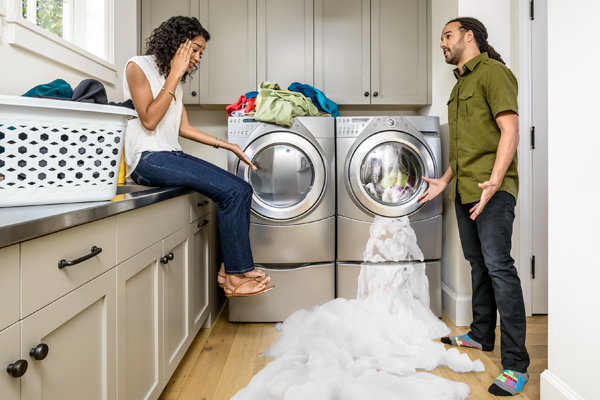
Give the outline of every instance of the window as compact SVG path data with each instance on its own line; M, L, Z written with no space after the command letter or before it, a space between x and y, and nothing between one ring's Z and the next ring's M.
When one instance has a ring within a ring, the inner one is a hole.
M112 0L21 0L21 13L23 18L44 29L107 61L112 62L109 20L109 11Z

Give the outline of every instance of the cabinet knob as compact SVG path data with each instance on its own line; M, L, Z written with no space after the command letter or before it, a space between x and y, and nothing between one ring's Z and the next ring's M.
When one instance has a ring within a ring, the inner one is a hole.
M198 208L199 207L202 207L207 205L210 203L206 200L202 203L197 203Z
M174 258L174 254L173 253L169 253L169 254L165 256L160 259L161 263L166 264L171 260L175 259Z
M364 95L366 97L370 96L369 95L369 92L365 92Z
M48 345L42 343L35 347L30 350L29 355L34 358L34 359L39 361L43 360L47 357L49 350L49 349Z
M196 91L192 91L191 94L193 97L197 96L197 92Z
M8 373L14 378L19 378L23 376L26 372L28 367L28 362L25 360L18 360L13 364L9 364L7 370Z
M378 95L378 92L374 92L373 95L375 97L379 96Z
M205 226L209 223L209 220L205 220L201 223L198 223L197 227L199 228Z

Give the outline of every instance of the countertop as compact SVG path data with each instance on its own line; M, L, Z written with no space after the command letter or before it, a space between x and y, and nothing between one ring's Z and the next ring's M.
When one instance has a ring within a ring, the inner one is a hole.
M0 208L0 248L5 246L24 241L97 220L191 193L192 189L181 187L168 187L152 188L136 185L119 185L116 196L109 201L62 204Z

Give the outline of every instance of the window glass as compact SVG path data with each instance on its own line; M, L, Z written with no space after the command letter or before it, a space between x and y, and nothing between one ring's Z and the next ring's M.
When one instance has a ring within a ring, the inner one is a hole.
M303 201L311 190L315 176L314 168L309 158L302 150L290 145L273 145L262 150L253 158L252 163L257 167L256 171L250 170L250 183L254 190L254 194L264 203L272 207L282 208L290 207Z
M22 14L23 18L28 20L58 36L63 38L63 0L22 0Z
M395 206L404 204L411 200L423 182L422 177L424 169L422 160L413 150L396 142L386 142L374 148L366 155L361 164L360 173L361 184L372 199L381 204Z

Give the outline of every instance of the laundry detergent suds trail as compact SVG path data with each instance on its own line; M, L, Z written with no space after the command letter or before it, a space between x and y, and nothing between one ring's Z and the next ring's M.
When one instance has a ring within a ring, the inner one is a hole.
M484 371L481 360L471 361L468 356L453 348L446 350L443 344L431 340L451 333L450 329L430 312L428 285L421 251L416 244L416 237L407 217L395 219L376 217L371 229L371 236L364 254L366 262L362 264L359 278L357 299L349 300L339 298L317 307L311 311L301 310L295 312L282 323L276 325L281 337L263 355L275 359L253 378L247 387L239 391L232 399L239 400L335 400L395 399L432 400L465 399L471 394L468 384L451 381L420 370L432 370L439 366L447 366L457 372Z

